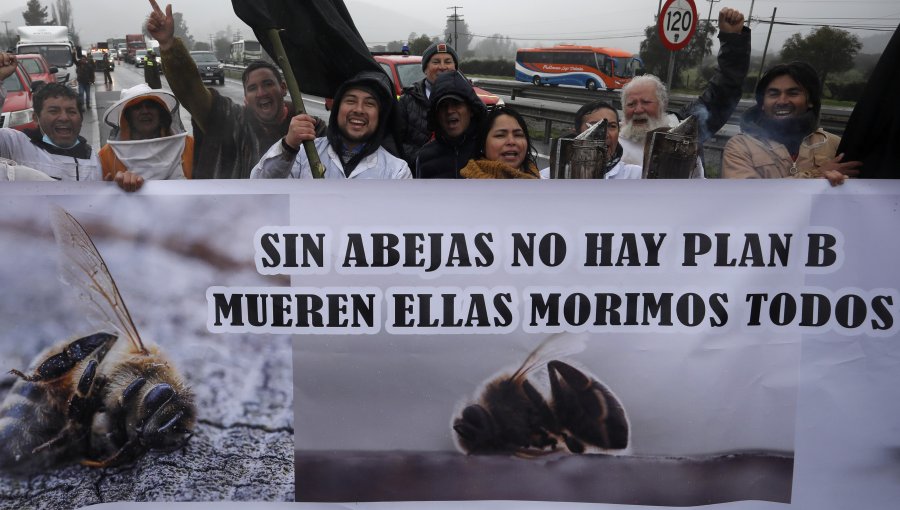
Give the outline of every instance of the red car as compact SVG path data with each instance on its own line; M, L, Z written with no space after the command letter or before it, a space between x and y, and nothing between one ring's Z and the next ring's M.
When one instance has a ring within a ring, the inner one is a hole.
M0 127L7 127L21 130L38 126L33 117L32 81L20 63L15 72L9 76L3 81L3 85L7 92L6 98L0 116Z
M32 82L41 81L48 84L57 82L57 76L58 68L50 66L44 57L39 54L19 54L16 57L30 77Z
M407 87L418 81L424 80L425 76L421 66L422 56L395 54L374 54L374 58L381 66L391 79L394 85L395 92L398 97L402 94L403 88ZM478 87L473 87L477 95L489 109L497 105L504 105L503 100L498 96Z
M422 56L395 54L373 54L373 58L380 64L393 83L395 94L399 98L402 94L404 88L424 79L425 75L421 65ZM497 105L503 105L504 101L500 97L481 88L473 86L474 91L481 100L489 109ZM333 105L333 98L326 98L326 109L330 110Z

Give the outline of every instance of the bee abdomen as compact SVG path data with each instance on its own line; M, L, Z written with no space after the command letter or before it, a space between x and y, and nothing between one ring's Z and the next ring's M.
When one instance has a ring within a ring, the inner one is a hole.
M39 385L19 379L12 387L0 407L0 465L11 472L32 465L50 461L62 452L56 451L46 451L36 455L32 453L35 448L53 438L64 427L64 416L50 406L47 391Z

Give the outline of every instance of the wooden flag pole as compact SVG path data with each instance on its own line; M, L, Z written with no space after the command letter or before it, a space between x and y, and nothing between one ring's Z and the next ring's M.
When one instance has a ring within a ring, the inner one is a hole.
M279 35L280 29L268 29L268 36L275 52L276 59L285 76L285 78L296 114L306 113L305 107L302 98L300 88L292 69ZM325 169L319 157L313 140L306 140L303 144L310 166L311 171L314 178L324 178Z

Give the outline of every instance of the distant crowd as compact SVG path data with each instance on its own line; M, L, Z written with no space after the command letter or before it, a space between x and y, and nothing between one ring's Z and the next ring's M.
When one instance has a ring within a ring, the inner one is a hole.
M121 91L121 99L102 114L113 130L106 145L96 152L80 134L97 65L111 84L109 62L78 61L78 92L62 84L46 84L34 93L34 117L38 127L30 130L0 129L0 157L7 170L0 180L108 180L129 191L138 190L146 179L330 178L334 179L547 178L552 172L540 168L525 118L508 105L487 109L459 69L459 57L451 46L440 41L429 46L422 56L424 79L409 86L397 100L390 80L384 73L364 71L343 83L333 94L334 103L327 120L296 112L286 99L288 87L278 67L261 60L249 64L241 76L245 98L241 105L205 86L185 44L175 36L171 5L163 10L152 0L146 30L157 42L170 91L161 88L160 71L152 54L147 59L144 84ZM724 7L718 17L720 47L715 74L695 100L677 112L669 112L666 84L652 74L634 77L622 90L622 111L603 101L592 102L579 109L567 140L591 137L598 122L606 130L595 176L604 179L647 179L649 159L658 147L647 146L654 133L669 131L691 116L699 123L695 137L699 147L723 127L736 109L750 62L750 32L740 11ZM840 138L819 128L823 89L815 69L802 62L775 65L763 75L755 87L755 104L742 115L741 131L725 145L721 174L726 178L826 178L834 185L859 174L861 162L844 160L837 152ZM0 81L13 73L18 65L14 54L0 53ZM176 112L185 107L194 122L193 137L186 133ZM703 178L702 150L686 177ZM0 103L7 95L0 87Z

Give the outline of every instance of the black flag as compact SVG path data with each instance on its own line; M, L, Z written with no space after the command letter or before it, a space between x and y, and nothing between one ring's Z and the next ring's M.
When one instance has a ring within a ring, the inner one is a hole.
M871 75L860 99L857 103L846 126L838 152L845 154L843 161L863 161L860 178L900 178L900 93L900 26L898 26Z
M364 70L384 72L373 59L342 0L231 0L236 15L252 28L258 40L273 58L275 54L268 36L268 29L275 28L282 29L281 38L291 66L303 93L324 97L332 97L340 84Z

